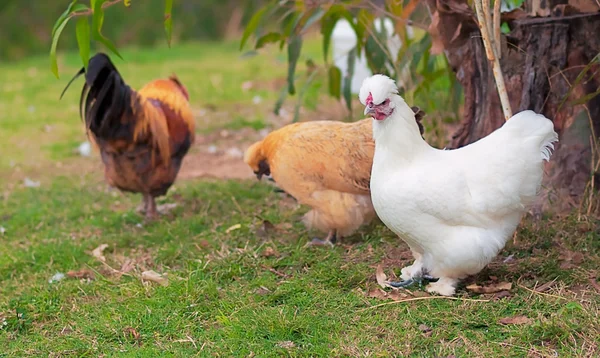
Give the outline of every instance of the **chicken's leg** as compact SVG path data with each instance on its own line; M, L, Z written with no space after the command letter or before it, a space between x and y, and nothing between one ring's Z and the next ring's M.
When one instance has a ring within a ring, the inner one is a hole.
M337 234L336 230L330 230L328 234L324 240L317 238L313 238L309 244L311 246L328 246L333 247L337 240Z
M423 280L434 282L439 279L433 277L429 275L424 272L420 254L416 253L413 249L413 254L416 258L415 262L411 265L403 268L401 271L402 273L401 277L403 281L395 282L388 282L389 285L396 288L402 288L410 286L416 282L421 286Z
M445 296L453 296L455 292L455 287L458 281L459 280L451 278L445 277L441 277L437 282L431 283L426 287L426 290L431 293L436 293Z
M144 215L147 211L148 205L148 197L150 196L144 195L143 194L143 199L139 206L137 207L136 211L139 213L144 213Z
M148 194L144 194L144 200L146 203L146 220L150 221L156 219L158 215L155 201L154 197Z

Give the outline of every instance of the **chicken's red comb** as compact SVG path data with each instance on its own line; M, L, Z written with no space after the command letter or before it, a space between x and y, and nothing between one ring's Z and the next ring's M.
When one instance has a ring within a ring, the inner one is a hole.
M368 105L372 103L373 102L373 98L371 93L370 92L366 100L366 104Z

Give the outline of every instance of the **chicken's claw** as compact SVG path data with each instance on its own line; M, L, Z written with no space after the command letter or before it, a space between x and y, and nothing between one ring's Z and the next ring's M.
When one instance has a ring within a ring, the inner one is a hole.
M427 274L424 274L420 277L422 277L422 279L430 282L436 282L440 279Z
M333 247L337 240L337 233L335 230L331 230L325 239L314 238L310 241L312 242L307 243L307 246L326 246Z
M395 282L389 281L386 283L390 286L394 288L405 288L411 286L416 281L411 278L411 279L400 281Z
M334 245L331 241L326 239L324 240L318 238L314 238L309 242L309 246L326 246L333 247Z
M422 275L411 278L406 280L394 282L390 281L387 282L388 285L394 288L404 288L408 287L412 285L416 282L421 286L423 281L433 282L437 282L439 279L431 276L427 274L422 274Z

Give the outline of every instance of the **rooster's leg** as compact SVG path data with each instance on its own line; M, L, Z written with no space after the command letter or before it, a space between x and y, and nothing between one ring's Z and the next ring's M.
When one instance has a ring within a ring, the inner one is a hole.
M139 213L145 213L147 212L148 204L148 196L144 194L143 197L143 199L139 206L137 207L136 211Z
M313 238L309 244L311 246L329 246L333 247L336 242L337 238L337 235L336 230L330 230L327 236L324 240L316 238Z
M144 200L146 203L146 220L151 220L155 219L158 215L155 200L151 195L147 194L145 195L144 196Z

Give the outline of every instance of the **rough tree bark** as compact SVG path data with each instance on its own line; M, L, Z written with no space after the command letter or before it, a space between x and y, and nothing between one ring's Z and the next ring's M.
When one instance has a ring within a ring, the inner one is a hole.
M528 109L541 113L552 119L561 140L546 170L545 189L537 209L562 211L577 207L583 201L587 183L593 183L597 189L600 185L600 172L593 175L593 167L598 161L598 143L593 144L592 139L600 133L600 96L596 96L579 105L571 103L599 90L600 84L600 61L589 70L583 81L576 85L576 79L581 72L600 52L600 14L596 1L578 1L578 9L571 6L565 1L550 1L544 2L550 9L528 7L528 13L544 14L551 13L550 17L530 17L523 11L519 10L503 15L503 21L508 21L511 31L507 36L503 36L501 65L513 113ZM430 30L434 40L434 48L443 49L464 90L465 99L464 118L449 147L456 148L469 144L489 134L504 123L504 119L490 64L487 60L475 16L464 0L427 0L433 19ZM592 163L592 151L596 154L596 163Z

